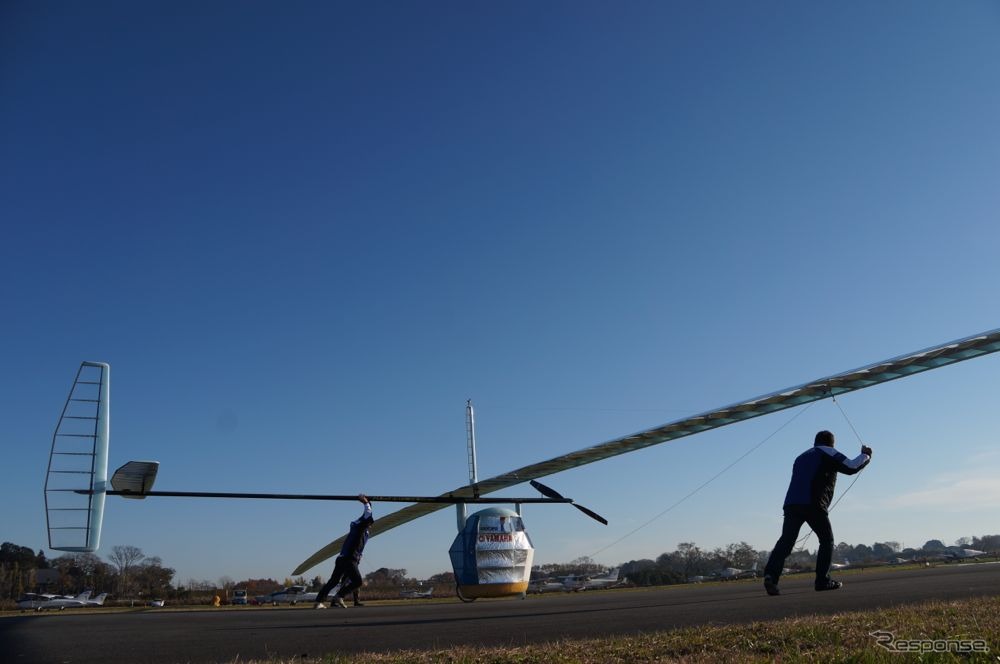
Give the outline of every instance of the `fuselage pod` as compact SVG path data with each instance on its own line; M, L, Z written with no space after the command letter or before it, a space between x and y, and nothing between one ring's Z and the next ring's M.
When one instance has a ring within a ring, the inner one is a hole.
M533 560L534 548L524 527L522 517L512 510L503 508L489 508L472 514L467 518L463 530L459 532L449 550L457 585L458 597L469 602L480 597L502 597L527 593Z

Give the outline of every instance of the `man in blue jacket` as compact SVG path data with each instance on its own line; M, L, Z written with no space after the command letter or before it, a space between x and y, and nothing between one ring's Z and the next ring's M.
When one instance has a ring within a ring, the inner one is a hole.
M369 537L369 529L374 520L370 502L364 494L360 494L357 499L364 504L364 512L359 518L351 522L350 529L335 563L333 574L317 595L316 603L314 608L321 609L327 608L323 603L333 588L339 584L341 585L330 605L342 608L346 608L343 598L351 594L363 585L363 581L359 567L365 545ZM356 594L355 605L360 605Z
M855 459L849 459L834 448L835 438L833 433L824 430L816 434L813 447L797 457L793 466L792 476L784 503L784 519L782 533L773 550L765 568L764 585L768 595L779 595L778 583L785 560L792 551L803 523L808 523L819 540L816 567L815 591L838 590L843 583L830 579L830 572L834 539L828 511L834 491L838 472L851 476L867 466L871 459L872 449L862 443L861 452Z

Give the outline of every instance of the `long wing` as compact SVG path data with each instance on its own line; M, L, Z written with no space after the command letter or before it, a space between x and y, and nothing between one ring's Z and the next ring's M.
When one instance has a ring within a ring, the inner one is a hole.
M528 481L619 455L833 396L857 390L984 355L1000 350L1000 328L849 371L822 378L797 386L682 419L511 471L480 482L475 486L479 494L486 494ZM418 504L403 509L376 520L370 534L378 534L443 508L442 504ZM292 575L299 575L338 552L346 536L337 539L318 551L297 567ZM473 496L473 486L467 485L441 495Z

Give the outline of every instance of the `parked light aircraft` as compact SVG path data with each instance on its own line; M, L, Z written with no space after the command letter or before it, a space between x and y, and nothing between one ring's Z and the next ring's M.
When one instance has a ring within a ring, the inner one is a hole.
M277 605L283 603L294 605L300 602L306 603L311 602L315 602L318 595L318 592L307 592L305 586L299 585L294 585L256 598L259 604L266 604Z
M566 587L562 581L558 579L546 578L529 581L528 593L535 593L539 594L547 592L553 592L558 591L562 592L566 591Z
M718 575L720 579L725 580L752 579L757 577L757 572L758 564L755 562L751 569L742 569L730 567L720 571Z
M948 560L959 560L972 559L991 555L990 553L978 550L965 548L956 548L947 550L943 554L944 558Z
M851 562L845 558L843 563L831 563L831 569L838 570L847 568L851 566Z
M563 585L566 590L576 591L600 589L613 587L624 583L620 578L620 568L613 568L603 575L593 576L584 575L576 576L571 576L563 578Z
M400 597L407 598L429 598L433 597L433 587L426 590L412 589L405 589L400 591Z
M103 593L92 599L90 597L90 591L86 591L74 597L56 597L40 603L33 607L36 611L48 610L52 609L63 610L69 608L77 608L102 606L108 593Z
M55 599L71 599L73 596L51 594L29 593L24 593L16 602L16 607L21 610L33 610L48 601Z
M541 593L558 591L567 592L574 592L591 589L597 589L613 587L625 582L620 577L620 568L614 568L603 574L599 575L570 575L555 577L549 577L532 580L529 584L528 593Z
M369 496L370 500L416 503L375 520L369 532L372 537L441 509L450 504L457 504L461 516L466 503L499 503L564 502L605 523L602 517L534 481L538 478L710 430L1000 351L1000 328L816 380L695 415L526 466L431 497ZM94 552L99 546L106 495L117 495L138 499L157 496L340 500L356 500L356 496L308 496L298 495L151 491L158 462L129 462L115 473L108 488L109 390L109 364L85 361L81 366L54 434L44 489L50 549L75 552ZM546 497L541 499L484 498L488 494L526 482L530 481ZM340 552L345 535L319 549L292 572L295 577ZM82 375L85 369L98 372L93 377Z

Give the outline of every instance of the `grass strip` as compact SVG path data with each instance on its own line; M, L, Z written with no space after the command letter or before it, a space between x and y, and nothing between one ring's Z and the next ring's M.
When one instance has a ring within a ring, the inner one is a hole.
M460 647L432 651L410 650L382 653L342 654L279 660L237 660L242 664L334 664L350 662L368 664L623 664L637 662L731 663L770 662L855 662L860 663L945 662L1000 662L1000 597L985 597L954 601L938 601L870 611L811 616L739 625L717 625L598 638L496 648ZM891 633L892 637L881 637L897 650L888 650L877 642L874 632ZM988 652L964 652L960 649L987 648ZM930 652L898 652L900 648L913 650L923 648Z

